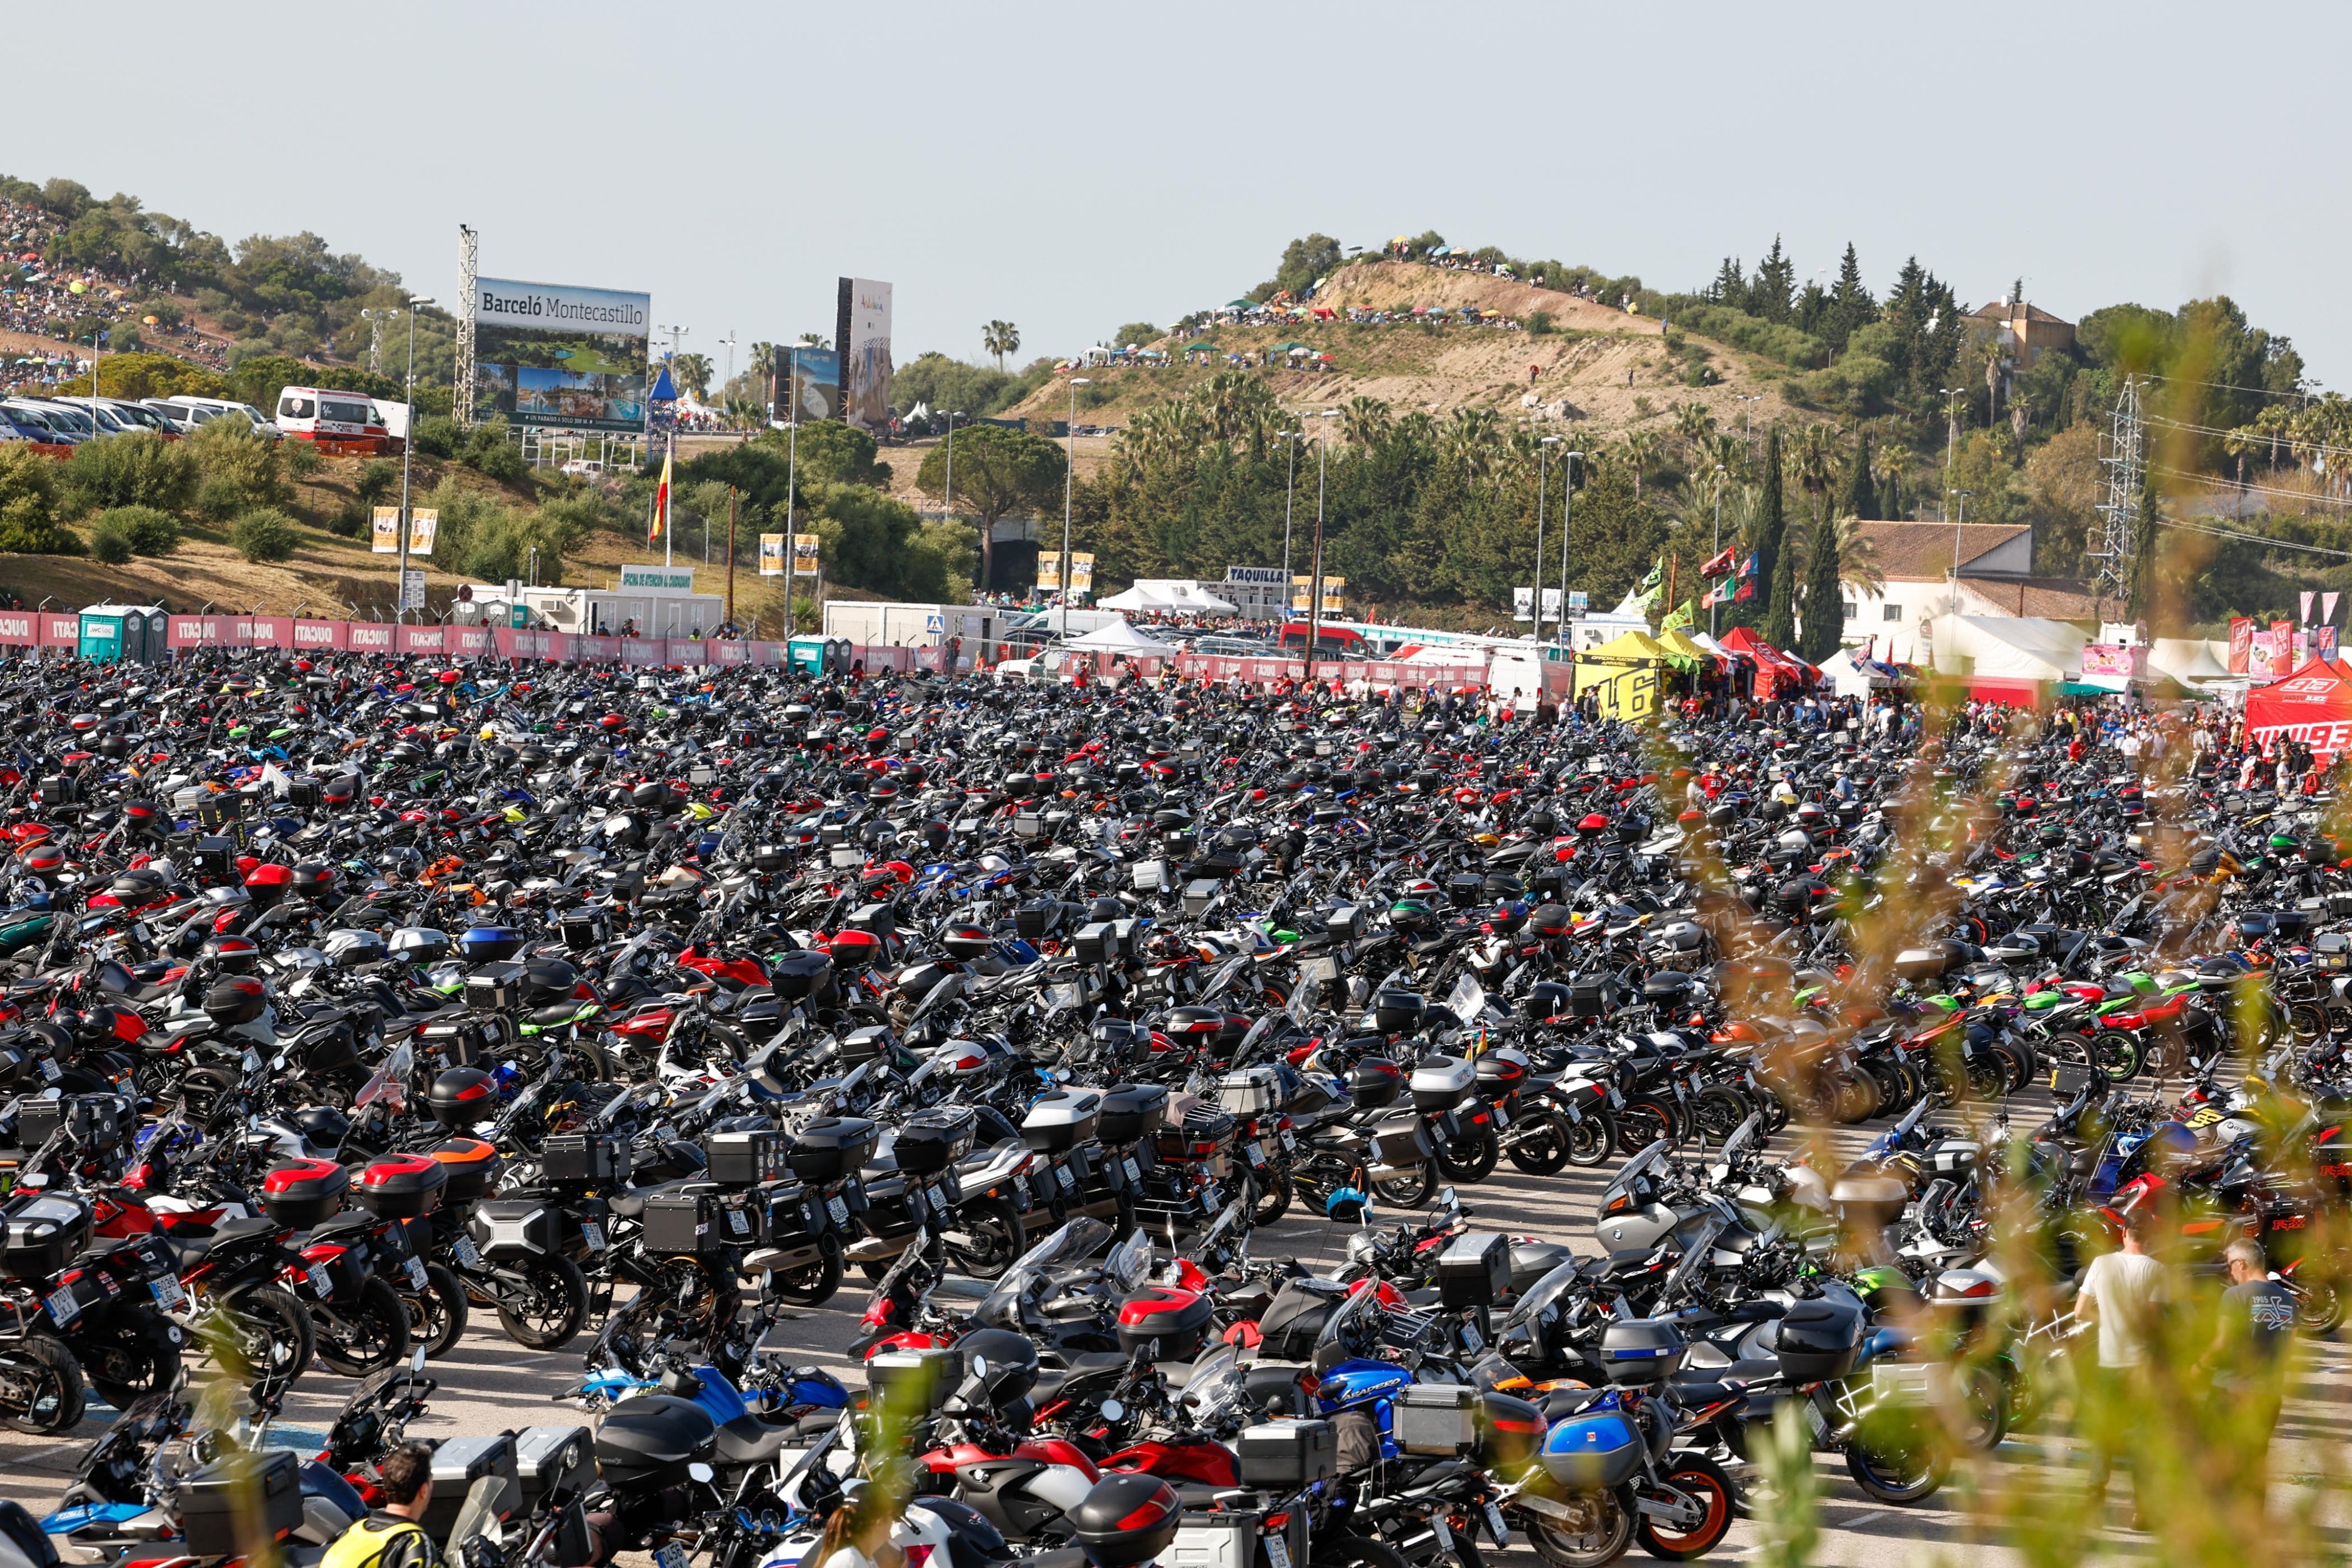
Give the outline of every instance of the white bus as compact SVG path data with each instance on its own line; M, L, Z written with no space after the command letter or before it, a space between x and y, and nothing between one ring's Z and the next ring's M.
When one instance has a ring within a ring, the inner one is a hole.
M289 386L281 390L275 420L280 431L298 439L346 441L383 440L390 434L367 394L334 390Z

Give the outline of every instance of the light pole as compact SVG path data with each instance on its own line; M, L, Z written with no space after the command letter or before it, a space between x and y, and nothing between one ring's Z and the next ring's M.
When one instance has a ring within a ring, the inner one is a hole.
M1308 618L1301 685L1303 694L1311 685L1319 622L1323 574L1322 559L1325 516L1326 479L1328 473L1328 435L1318 436L1318 501L1311 551ZM1325 420L1339 417L1337 410L1324 410L1310 417Z
M1060 632L1066 641L1068 632L1067 612L1070 606L1071 535L1075 470L1075 420L1076 388L1092 384L1090 378L1072 377L1070 383L1069 418L1066 425L1066 492L1065 526L1058 576L1063 612Z
M1570 535L1572 517L1573 462L1585 455L1580 450L1562 453L1564 464L1563 499L1563 517L1560 538L1561 562L1559 575L1562 605L1558 625L1558 639L1563 644L1568 643L1567 630L1569 623L1569 591L1566 587L1569 567Z
M401 504L398 521L398 588L395 603L395 625L404 620L405 589L409 541L411 530L410 480L416 416L415 392L415 324L417 308L434 304L429 297L410 297L404 301L408 318L409 336L405 386L408 422L404 441Z
M725 376L722 381L721 394L723 399L725 387L732 379L732 355L738 340L731 326L728 336L717 341L727 350Z
M1543 618L1541 604L1541 576L1548 489L1548 472L1549 448L1560 443L1560 436L1543 436L1538 443L1538 516L1535 549L1531 613L1533 641L1540 643ZM1561 590L1563 600L1563 617L1565 611L1564 581Z
M1719 464L1713 469L1716 476L1714 502L1713 556L1720 556L1720 528L1722 495L1727 477L1725 466ZM1717 635L1719 606L1716 604L1714 590L1710 587L1708 593L1710 616L1709 634L1711 639Z
M964 416L961 410L946 413L948 427L945 461L946 468L943 517L947 520L952 520L952 479L953 437L956 421Z
M1946 492L1949 494L1955 452L1957 427L1957 413L1950 400L1962 394L1958 389L1946 387L1938 390L1947 401L1948 421L1948 447L1946 475ZM1944 509L1948 518L1949 508L1948 504Z
M1754 446L1752 430L1752 404L1761 399L1761 394L1742 395L1738 400L1743 403L1742 418L1743 422L1743 437L1748 444L1751 462L1754 456Z
M1285 594L1288 591L1291 561L1292 513L1295 486L1296 442L1303 437L1303 430L1289 429L1277 432L1277 437L1286 441L1288 456L1286 485L1286 505L1282 565Z

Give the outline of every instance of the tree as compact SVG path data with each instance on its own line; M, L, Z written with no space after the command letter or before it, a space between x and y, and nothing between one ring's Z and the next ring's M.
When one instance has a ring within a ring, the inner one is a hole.
M1636 498L1643 494L1644 472L1655 463L1661 444L1660 435L1655 431L1639 430L1628 434L1623 440L1624 455L1632 476Z
M1119 328L1113 340L1115 346L1123 347L1129 345L1141 347L1158 340L1165 335L1164 329L1150 322L1137 321L1126 324Z
M1784 548L1777 552L1768 599L1768 605L1758 632L1763 640L1776 648L1788 649L1795 644L1796 551Z
M983 349L996 358L998 372L1003 373L1005 357L1018 351L1021 342L1020 331L1013 323L1000 319L993 319L983 325Z
M1815 521L1809 538L1809 557L1801 632L1796 650L1806 661L1816 664L1838 651L1844 622L1840 530L1837 518L1824 516Z
M1858 433L1856 450L1848 465L1846 487L1833 515L1867 519L1879 517L1872 479L1871 444L1870 434L1866 429Z
M1854 330L1876 319L1877 307L1862 279L1856 250L1850 241L1842 258L1838 277L1829 295L1829 306L1821 327L1821 334L1835 349L1843 350Z
M1335 238L1319 233L1313 233L1302 239L1294 239L1286 246L1267 294L1286 292L1295 298L1304 298L1317 283L1345 261L1344 248Z
M1776 235L1770 249L1760 262L1755 278L1748 290L1748 312L1769 321L1787 322L1791 315L1796 295L1794 263L1785 256L1780 235Z
M2135 533L2128 594L2128 615L2135 622L2148 619L2153 610L2157 575L2158 520L2158 495L2152 473L2144 483L2135 519Z
M680 352L674 357L671 363L672 375L680 389L697 402L707 402L714 371L709 357L698 352Z
M979 425L959 434L956 444L956 497L960 511L973 516L980 537L981 580L983 587L991 580L993 529L998 520L1017 510L1041 511L1062 497L1068 465L1062 446L1045 438L996 425ZM944 495L946 447L944 443L928 451L917 477L918 486L929 494Z
M1752 602L1745 621L1751 625L1763 622L1772 609L1772 599L1785 529L1781 429L1777 424L1769 432L1763 463L1762 485L1756 509L1755 531L1750 538L1750 551L1757 562L1756 582L1760 602Z

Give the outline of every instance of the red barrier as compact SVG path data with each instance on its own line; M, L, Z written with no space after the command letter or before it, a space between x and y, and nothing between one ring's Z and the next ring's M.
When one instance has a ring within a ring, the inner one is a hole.
M387 654L393 652L394 626L390 623L354 623L348 624L346 647L352 652Z
M34 614L28 612L0 612L0 645L17 646L32 646L37 643Z
M36 615L40 646L78 650L79 645L79 613L40 612Z
M438 654L444 651L446 643L446 628L439 626L398 625L395 630L394 648L397 652L407 654Z
M485 626L451 626L446 629L448 635L447 651L455 656L467 659L486 656L496 651L495 628Z
M334 651L345 648L349 627L347 622L311 620L298 620L292 625L292 645L298 650Z

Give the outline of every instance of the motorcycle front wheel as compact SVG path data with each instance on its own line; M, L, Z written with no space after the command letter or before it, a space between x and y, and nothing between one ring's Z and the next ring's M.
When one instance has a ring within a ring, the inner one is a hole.
M1449 1180L1469 1184L1480 1183L1494 1171L1499 1156L1499 1140L1491 1126L1473 1124L1467 1132L1457 1135L1451 1144L1438 1143L1434 1162Z
M1369 1185L1378 1200L1393 1207L1415 1208L1427 1202L1435 1191L1438 1182L1436 1160L1423 1160L1410 1173L1385 1177L1369 1178Z
M15 1429L30 1434L48 1435L69 1430L81 1420L86 1406L85 1375L68 1346L43 1333L33 1333L0 1351L0 1417Z
M348 1377L362 1377L393 1365L406 1355L409 1346L409 1312L396 1291L382 1278L372 1275L365 1279L352 1301L337 1304L331 1314L317 1318L316 1354L320 1362L332 1371Z
M1698 1520L1681 1530L1673 1529L1647 1515L1642 1516L1635 1526L1637 1538L1647 1553L1663 1560L1680 1561L1701 1557L1720 1543L1734 1518L1736 1496L1731 1479L1715 1461L1693 1451L1669 1455L1663 1480L1699 1511Z
M502 1327L509 1338L526 1348L537 1351L559 1350L577 1334L588 1312L588 1292L584 1278L571 1260L553 1253L532 1254L510 1264L491 1266L504 1278L494 1300ZM730 1323L734 1315L730 1308L723 1321ZM726 1294L736 1297L730 1279Z
M424 1347L429 1359L439 1359L456 1348L469 1323L470 1311L465 1288L453 1272L439 1263L425 1264L427 1281L423 1291L401 1292L409 1317L412 1343Z
M1633 1540L1636 1515L1615 1490L1576 1493L1562 1500L1575 1517L1562 1521L1527 1511L1521 1515L1531 1546L1549 1568L1601 1568L1622 1556Z

